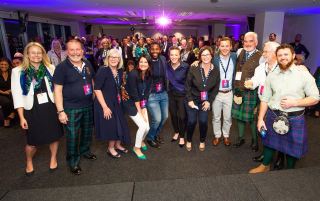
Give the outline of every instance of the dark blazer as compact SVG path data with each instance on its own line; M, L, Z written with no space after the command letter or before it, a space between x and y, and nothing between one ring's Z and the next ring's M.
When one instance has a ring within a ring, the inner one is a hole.
M133 60L133 58L132 47L129 46L128 45L126 50L127 54L127 58L125 58L125 48L123 45L122 50L122 56L123 60L129 61L127 60Z
M230 55L232 61L234 66L233 77L232 84L232 88L234 88L234 83L236 72L236 66L237 58L237 54L233 52L231 52ZM215 54L214 56L213 63L214 66L220 69L219 66L220 68L220 63L219 59L220 55L219 54Z

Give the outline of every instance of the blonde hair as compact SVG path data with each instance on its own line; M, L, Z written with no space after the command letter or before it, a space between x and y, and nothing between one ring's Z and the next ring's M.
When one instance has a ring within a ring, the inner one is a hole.
M50 68L52 67L48 56L44 48L40 43L36 42L29 42L24 49L23 57L22 68L25 70L30 67L30 61L28 55L29 48L35 46L40 48L42 53L42 61L44 65L48 68Z
M111 55L115 54L119 57L119 61L117 69L123 68L123 61L122 56L118 50L116 49L110 49L107 53L107 55L105 59L104 60L104 64L105 66L109 66L109 64L108 60Z
M51 46L51 50L55 49L53 47L55 43L59 45L59 48L62 52L62 47L60 41L57 39L53 39L55 40L52 40Z

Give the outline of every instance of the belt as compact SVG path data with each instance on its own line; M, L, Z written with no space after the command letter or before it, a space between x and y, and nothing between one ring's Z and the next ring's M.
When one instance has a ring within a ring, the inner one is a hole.
M219 90L219 92L224 93L228 93L232 91L233 90L229 90L223 91L224 90Z
M299 116L304 114L305 110L298 111L292 112L285 112L278 110L272 110L276 115L280 115L281 113L285 113L289 116L287 117Z

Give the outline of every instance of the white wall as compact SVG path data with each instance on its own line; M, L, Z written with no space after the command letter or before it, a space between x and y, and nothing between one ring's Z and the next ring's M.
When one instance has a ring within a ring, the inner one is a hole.
M282 42L287 43L293 42L294 38L297 33L302 33L302 39L301 43L305 45L308 50L309 50L310 54L306 61L306 65L314 72L317 66L320 66L320 42L319 38L320 34L320 15L298 16L285 16L283 29Z

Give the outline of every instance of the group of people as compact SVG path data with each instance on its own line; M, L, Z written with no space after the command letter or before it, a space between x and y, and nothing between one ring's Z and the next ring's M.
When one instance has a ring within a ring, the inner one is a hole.
M237 121L238 137L233 146L239 149L245 142L244 136L246 125L250 126L252 136L251 149L258 152L258 133L260 133L264 147L260 166L251 170L250 173L268 172L275 150L287 156L287 168L294 168L295 161L304 156L307 151L307 132L305 128L304 108L319 103L319 90L314 79L305 66L294 65L295 52L292 46L271 41L265 43L262 51L257 50L258 38L255 32L247 32L243 38L243 48L233 53L233 41L227 37L221 37L215 51L209 46L200 46L196 55L185 39L181 39L181 45L169 45L163 43L153 42L136 50L135 59L131 60L127 53L132 51L128 42L124 41L125 49L109 48L107 39L101 39L102 49L97 52L97 69L86 59L83 41L76 38L69 40L66 44L66 51L62 51L61 44L57 41L52 41L52 50L47 53L40 43L31 42L25 47L21 64L12 69L11 75L3 73L5 61L0 60L2 74L6 81L11 77L8 95L12 93L13 105L18 113L21 127L25 130L27 142L25 148L27 162L25 172L28 177L35 173L32 159L39 145L50 144L51 157L49 169L52 173L58 168L57 155L59 140L65 132L67 147L67 160L71 173L80 175L82 170L79 164L81 157L92 161L98 159L91 151L92 134L95 133L96 139L106 142L107 152L110 157L117 159L129 152L128 146L131 142L126 115L138 126L132 150L139 160L146 160L148 147L159 148L163 142L160 133L168 117L169 112L174 133L171 140L190 152L193 148L193 136L196 125L199 124L200 142L198 147L199 151L205 151L209 114L212 114L212 119L214 139L212 141L213 146L218 146L221 141L226 146L231 146L230 133L233 118ZM6 115L11 118L14 110L7 110ZM117 48L116 42L112 41Z

